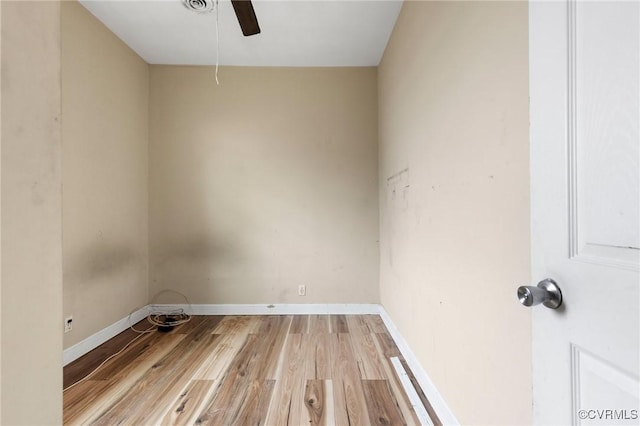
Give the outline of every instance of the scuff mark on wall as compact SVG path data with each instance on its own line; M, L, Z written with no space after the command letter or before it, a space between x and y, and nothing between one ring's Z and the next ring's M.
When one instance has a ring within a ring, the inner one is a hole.
M89 248L80 255L71 261L65 268L65 274L66 278L80 280L88 283L96 279L121 274L132 268L137 267L142 264L140 260L142 256L129 246L122 246L96 245Z
M396 278L400 279L397 268L394 267L396 256L398 252L403 252L403 247L407 245L403 243L404 239L399 237L407 234L404 230L408 225L408 221L405 216L409 208L410 183L409 166L397 172L386 178L386 185L385 210L393 214L386 214L386 219L387 241L389 241L389 248L387 252L389 265L396 275Z
M217 237L203 236L196 236L175 242L163 244L162 254L158 255L158 260L154 262L155 266L160 267L174 263L197 263L218 261L224 258L228 260L236 251L232 243L228 241L224 241Z
M392 175L387 178L387 200L390 207L404 211L408 210L408 204L410 184L409 179L409 169L408 167Z

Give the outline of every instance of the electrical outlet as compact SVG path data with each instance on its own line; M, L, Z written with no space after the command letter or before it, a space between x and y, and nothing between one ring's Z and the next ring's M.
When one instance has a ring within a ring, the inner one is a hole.
M306 286L304 285L299 285L298 290L298 295L301 296L305 296L306 294Z
M74 317L70 316L64 319L64 333L68 333L68 332L72 331L73 327L73 318Z

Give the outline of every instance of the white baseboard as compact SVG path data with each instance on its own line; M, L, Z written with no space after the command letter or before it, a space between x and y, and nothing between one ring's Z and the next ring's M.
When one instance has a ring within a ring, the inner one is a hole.
M441 421L445 425L457 425L461 424L457 420L441 395L425 371L406 341L400 333L388 314L381 305L379 313L388 330L410 368L428 400Z
M280 304L276 305L260 304L209 304L175 305L153 305L158 307L167 306L184 309L188 313L192 315L294 315L319 314L379 314L381 305L373 304ZM146 305L128 316L105 328L63 351L63 366L67 365L118 334L144 318L150 311L150 305Z
M419 420L422 425L435 426L422 402L412 382L399 358L394 356L390 358L391 362L398 377L414 411Z
M350 315L365 314L379 314L381 306L377 304L194 304L190 305L169 305L183 309L188 313L192 315L294 315L333 314L346 314Z
M87 353L108 340L130 327L130 325L134 324L145 318L148 314L148 305L134 312L130 315L101 330L76 344L68 348L63 351L63 367Z
M190 305L169 305L180 308L193 315L297 315L320 314L344 314L348 315L367 314L379 314L436 413L443 424L448 425L459 425L459 423L415 356L384 308L377 304L280 304L276 305L258 304L194 304ZM63 365L66 365L113 337L144 318L150 311L150 306L146 306L65 350L63 354Z

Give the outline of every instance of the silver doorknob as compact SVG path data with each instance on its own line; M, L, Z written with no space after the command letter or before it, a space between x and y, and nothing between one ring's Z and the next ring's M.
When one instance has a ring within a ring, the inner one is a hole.
M538 283L537 287L531 286L522 286L518 288L517 293L518 298L521 304L528 307L537 305L541 303L545 306L552 309L557 309L562 303L562 294L560 289L555 281L551 279L545 279Z

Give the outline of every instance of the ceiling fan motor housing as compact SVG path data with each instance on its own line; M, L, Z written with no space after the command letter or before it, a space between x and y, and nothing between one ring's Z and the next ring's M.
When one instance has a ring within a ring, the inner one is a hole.
M231 0L234 10L239 22L243 35L249 36L261 33L260 29L251 0ZM197 13L206 14L215 10L217 4L217 0L182 0L182 1L186 8Z

